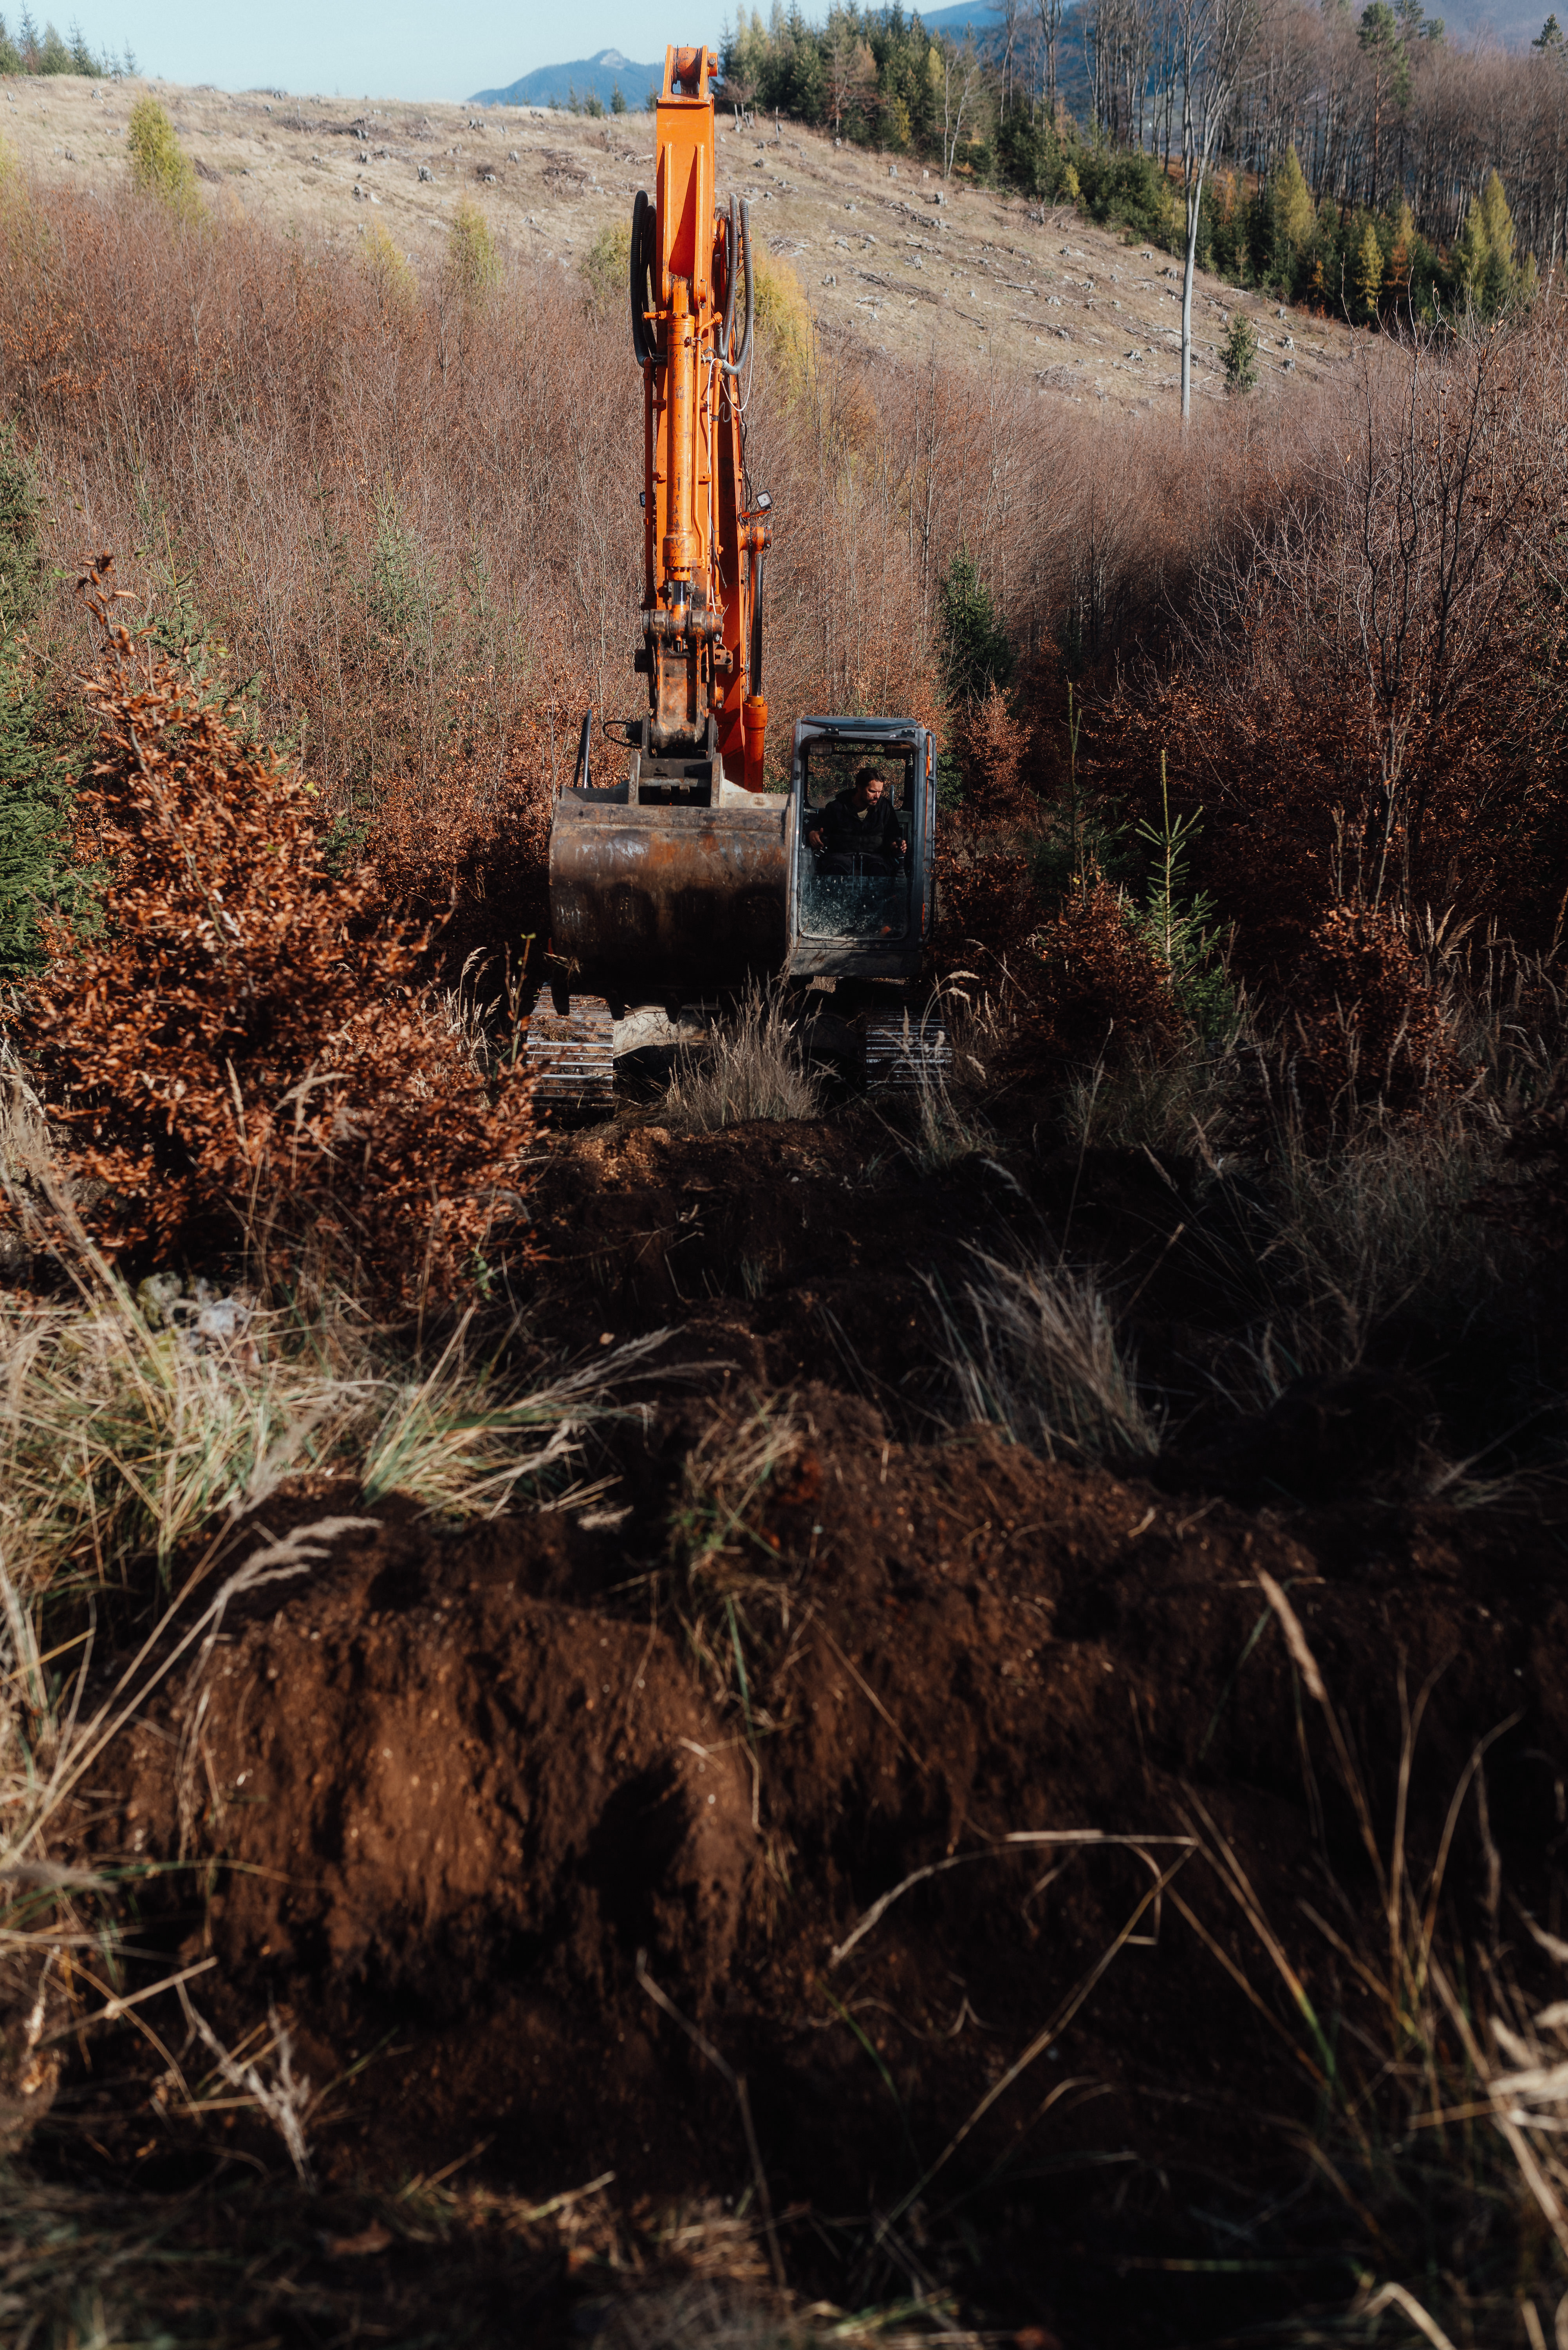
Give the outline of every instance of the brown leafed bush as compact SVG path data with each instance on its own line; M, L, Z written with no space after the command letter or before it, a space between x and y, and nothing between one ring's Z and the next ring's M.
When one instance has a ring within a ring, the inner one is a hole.
M90 937L53 927L48 967L28 991L22 1045L67 1136L70 1166L102 1194L87 1212L92 1234L109 1253L265 1237L275 1243L327 1243L388 1301L453 1292L515 1213L533 1125L529 1083L519 1067L485 1083L428 1007L419 982L427 936L392 911L374 870L331 871L315 791L293 764L242 738L234 710L207 701L167 657L118 629L109 633L107 663L85 686L100 730L100 754L79 795L78 855L104 874L101 929Z
M1387 910L1340 905L1329 910L1314 930L1293 989L1296 1087L1310 1123L1316 1127L1333 1116L1334 1108L1377 1103L1397 1114L1417 1110L1453 1092L1459 1075L1446 1008L1397 916Z
M1025 828L1039 817L1039 799L1033 784L1033 747L1027 726L1015 714L1003 692L992 682L983 697L965 708L955 727L952 748L966 780L960 828L970 833Z
M939 945L959 958L976 944L1002 954L1020 945L1038 922L1041 908L1029 867L1033 828L1040 807L1032 782L1033 761L1030 732L1010 708L1006 698L993 683L983 698L961 711L952 730L951 749L965 781L961 806L940 824L938 831L938 892Z
M1131 1048L1174 1050L1187 1026L1175 997L1169 966L1136 933L1124 896L1100 875L1093 876L1083 889L1071 895L1039 940L1044 992L1056 1046L1074 1059L1120 1062Z

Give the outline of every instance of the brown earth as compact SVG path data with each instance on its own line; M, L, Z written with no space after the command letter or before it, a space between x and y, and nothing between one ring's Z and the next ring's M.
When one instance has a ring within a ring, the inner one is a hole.
M586 1344L662 1323L672 1331L646 1418L611 1433L588 1499L452 1533L394 1503L309 1575L235 1598L216 1644L182 1669L103 1773L78 1828L78 1857L155 1868L137 1893L139 1979L195 1968L187 1994L231 2047L279 2007L312 2081L334 2085L309 2125L317 2169L337 2196L460 2166L494 2191L543 2199L609 2172L624 2211L742 2195L754 2174L733 2076L742 2078L789 2278L838 2300L950 2288L969 2322L1113 2343L1196 2340L1354 2285L1325 2222L1299 2225L1286 2270L1227 2277L1182 2266L1301 2165L1286 2131L1315 2109L1286 1998L1217 1860L1234 1854L1323 2014L1376 2032L1368 1991L1302 1911L1326 1908L1354 1941L1376 1907L1350 1802L1258 1576L1288 1590L1384 1824L1393 1815L1404 1690L1438 1677L1413 1774L1409 1851L1429 1856L1478 1738L1511 1722L1487 1760L1491 1825L1513 1893L1556 1925L1549 1868L1568 1735L1564 1504L1538 1492L1482 1513L1367 1494L1344 1468L1328 1505L1241 1508L1194 1471L1121 1478L936 1426L928 1275L956 1280L961 1243L1019 1211L1001 1167L920 1179L866 1112L833 1121L683 1139L631 1120L556 1139L539 1196L552 1272L539 1314ZM192 2118L160 2052L127 2022L68 2062L36 2147L43 2158L178 2185L223 2157L275 2168L278 2141L241 2099ZM1460 1907L1485 1908L1486 1855L1467 1807L1451 1877ZM258 1539L359 1504L329 1491L268 1506ZM541 2326L568 2323L575 2294L540 2252ZM140 2011L169 2054L190 2043L174 1992ZM1307 1413L1332 1452L1334 1413Z

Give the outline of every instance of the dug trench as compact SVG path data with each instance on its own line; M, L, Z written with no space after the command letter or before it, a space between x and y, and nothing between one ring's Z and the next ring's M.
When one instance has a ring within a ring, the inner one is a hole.
M1431 1681L1408 1794L1408 1852L1431 1858L1484 1737L1486 1814L1459 1804L1448 1882L1459 1908L1496 1930L1497 1878L1550 1923L1568 1721L1563 1518L1540 1494L1483 1512L1353 1489L1262 1506L1219 1471L1116 1475L933 1420L930 1283L957 1291L965 1242L1045 1211L999 1163L928 1175L846 1120L682 1139L635 1121L557 1139L540 1194L543 1316L590 1346L664 1326L666 1374L606 1440L587 1498L452 1531L394 1501L333 1541L324 1564L234 1596L216 1638L190 1649L98 1773L63 1857L130 1873L131 1980L188 1979L64 2054L32 2158L74 2175L130 2173L166 2195L228 2163L279 2167L281 2145L253 2104L218 2097L205 2118L174 2093L192 2007L229 2049L277 2012L319 2097L307 2132L327 2193L384 2191L450 2170L541 2201L592 2180L627 2214L733 2198L795 2290L844 2303L904 2295L988 2328L1035 2328L1065 2343L1210 2340L1308 2303L1342 2303L1354 2285L1321 2199L1250 2239L1257 2260L1214 2257L1303 2174L1299 2137L1322 2105L1262 1921L1323 2014L1376 2039L1376 2003L1352 1956L1383 1932L1374 1867L1312 1678L1320 1672L1383 1834L1398 1800L1403 1706ZM333 1490L279 1494L254 1522L257 1548L363 1505ZM528 2333L584 2331L583 2283L542 2258Z

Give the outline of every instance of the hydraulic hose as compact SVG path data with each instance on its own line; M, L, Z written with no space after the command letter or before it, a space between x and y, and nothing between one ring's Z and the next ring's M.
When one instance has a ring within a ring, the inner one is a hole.
M759 546L753 552L751 639L749 649L749 693L760 698L763 689L763 588L764 552Z
M639 368L660 358L645 307L649 294L655 240L655 214L645 192L639 190L634 202L630 244L629 280L630 318L635 361Z
M732 193L729 200L729 264L722 331L719 347L721 357L729 350L733 327L737 288L736 265L739 257L736 199Z
M722 348L717 362L723 373L736 377L745 365L750 351L754 315L754 284L752 260L748 202L742 199L740 204L741 236L743 248L745 277L745 306L742 340L733 360L728 359ZM734 200L731 199L731 283L726 312L724 346L727 349L732 321L735 274Z

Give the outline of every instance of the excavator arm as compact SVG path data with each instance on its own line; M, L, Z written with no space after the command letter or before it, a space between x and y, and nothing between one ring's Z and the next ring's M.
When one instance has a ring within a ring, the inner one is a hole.
M749 206L715 206L714 108L710 84L718 64L710 49L669 47L656 119L655 194L636 197L631 235L630 291L633 349L645 380L645 440L643 641L635 661L649 681L643 747L658 756L716 751L726 781L762 792L766 708L762 692L762 584L771 530L765 496L749 506L746 495L742 395L755 317Z

